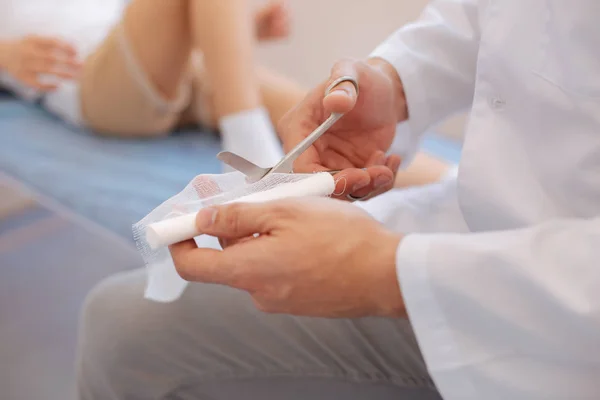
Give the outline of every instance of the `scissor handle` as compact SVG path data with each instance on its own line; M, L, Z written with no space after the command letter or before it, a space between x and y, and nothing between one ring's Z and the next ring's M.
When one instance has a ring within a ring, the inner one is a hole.
M359 93L359 85L357 80L353 77L348 75L344 75L336 79L329 84L325 91L325 96L329 95L333 90L336 87L340 84L344 82L349 82L353 84L356 91L356 92L357 97Z

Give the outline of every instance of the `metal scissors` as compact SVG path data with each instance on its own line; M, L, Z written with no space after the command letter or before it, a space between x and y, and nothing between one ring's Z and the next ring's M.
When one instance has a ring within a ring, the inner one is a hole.
M332 113L325 121L288 153L274 166L270 168L263 168L234 153L226 151L220 152L217 156L218 159L247 176L249 183L254 183L274 173L293 173L293 165L296 159L341 118L345 114L341 113ZM358 95L358 83L354 77L348 76L342 76L333 81L326 89L325 94L326 96L337 86L343 82L352 82ZM340 173L341 169L334 171L326 171L332 174Z

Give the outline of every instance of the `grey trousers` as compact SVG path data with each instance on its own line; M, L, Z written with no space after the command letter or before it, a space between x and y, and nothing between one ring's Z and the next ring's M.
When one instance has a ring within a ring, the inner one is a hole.
M78 390L80 399L91 400L136 399L197 399L258 400L279 399L294 400L345 399L440 400L428 373L407 320L378 318L348 319L325 319L266 314L256 310L247 293L221 286L200 284L190 285L180 300L172 303L155 303L144 299L145 271L140 270L121 274L104 281L91 292L85 304L81 323L78 362Z

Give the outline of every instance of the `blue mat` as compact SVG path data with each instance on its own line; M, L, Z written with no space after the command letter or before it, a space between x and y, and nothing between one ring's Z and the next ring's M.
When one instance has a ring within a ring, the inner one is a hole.
M221 168L215 157L220 149L219 139L214 133L194 131L177 132L162 138L144 140L100 138L88 132L67 126L41 109L6 96L0 98L0 170L85 217L126 238L131 238L131 226L164 200L181 190L195 175L202 173L219 173ZM460 148L456 143L436 137L425 137L423 146L430 153L451 161L457 161L460 156Z

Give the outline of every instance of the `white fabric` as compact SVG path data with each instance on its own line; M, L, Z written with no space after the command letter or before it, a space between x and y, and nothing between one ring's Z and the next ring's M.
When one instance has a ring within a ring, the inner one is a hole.
M78 58L82 61L98 46L109 31L120 18L126 4L126 0L0 0L0 41L16 39L33 34L54 37L66 41L74 46L78 53ZM82 124L79 103L79 88L77 82L64 80L58 89L46 95L43 104L50 110L69 122L76 124ZM33 101L39 98L40 94L30 88L24 86L11 77L4 71L0 71L0 85L12 90L25 99Z
M253 203L262 202L290 197L301 196L319 196L331 194L335 188L334 181L331 175L323 173L308 177L304 179L287 183L282 183L267 190L247 195L235 200L225 202L224 204L235 202ZM146 239L151 249L155 249L191 239L202 234L197 228L195 223L197 212L194 212L171 218L151 224L146 227Z
M269 116L268 111L263 107L254 109L246 110L223 117L219 122L221 138L224 149L232 152L244 158L261 167L269 168L275 165L284 155L283 150ZM224 172L233 172L230 166L224 165Z
M410 317L430 371L444 399L477 400L600 399L600 197L600 3L596 0L563 1L559 0L501 1L433 0L419 21L396 32L371 55L385 58L396 67L405 85L410 115L407 153L423 131L452 113L472 108L457 179L433 204L417 205L410 212L422 217L424 226L447 223L439 233L409 233L398 248L397 271ZM376 203L385 209L376 211L392 219L394 214L408 211L394 207L392 195L385 195ZM454 197L458 207L438 212L438 205Z
M263 202L291 197L328 196L332 194L335 188L334 178L330 173L307 174L273 174L254 184L247 184L245 176L238 172L219 175L200 175L190 182L183 191L163 203L133 227L134 237L148 268L148 281L145 297L154 301L169 302L178 299L184 291L187 283L177 274L167 246L181 241L194 238L199 247L219 249L220 245L215 238L203 234L195 227L195 216L200 209L212 205L239 202Z

